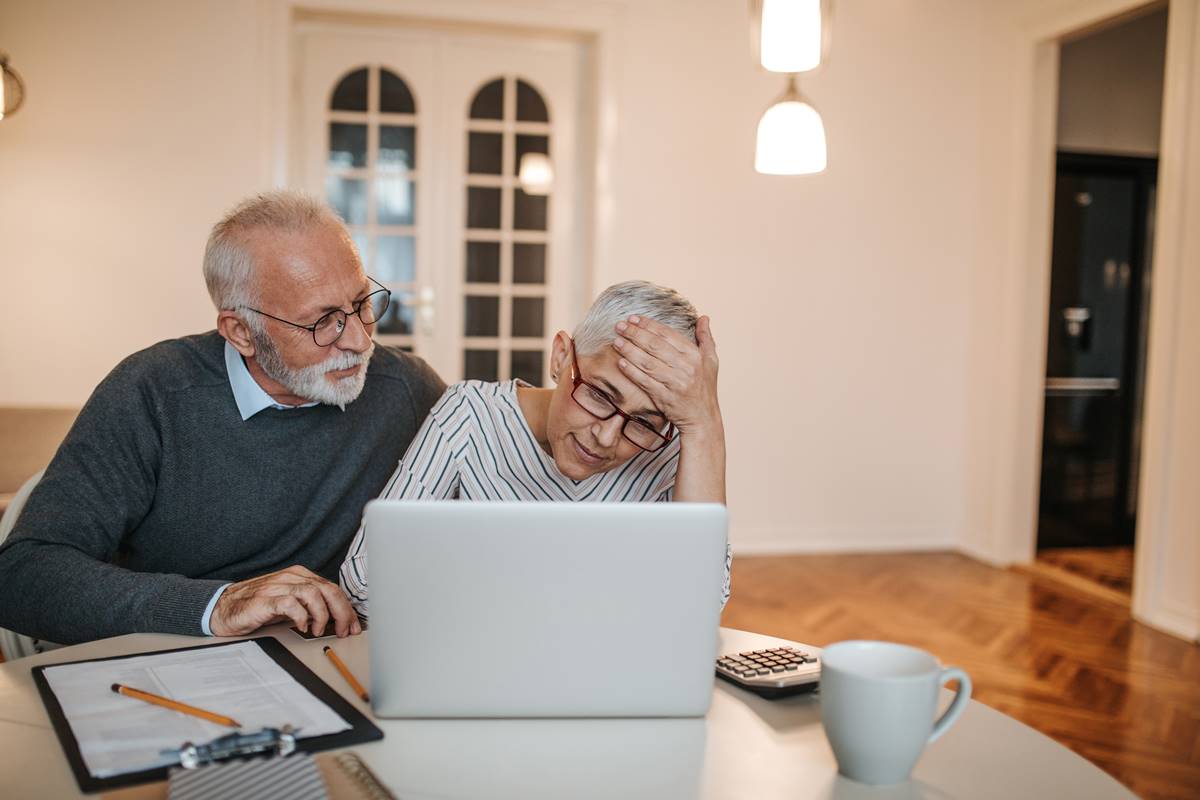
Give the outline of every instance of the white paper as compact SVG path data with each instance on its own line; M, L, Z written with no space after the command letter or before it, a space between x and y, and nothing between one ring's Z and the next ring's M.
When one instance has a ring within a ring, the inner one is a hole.
M254 642L241 642L226 646L50 667L43 672L63 709L91 776L100 778L178 763L160 751L179 748L184 742L202 744L235 731L233 729L112 692L111 684L118 683L192 705L237 720L245 733L291 724L301 739L349 730L352 726L301 685Z

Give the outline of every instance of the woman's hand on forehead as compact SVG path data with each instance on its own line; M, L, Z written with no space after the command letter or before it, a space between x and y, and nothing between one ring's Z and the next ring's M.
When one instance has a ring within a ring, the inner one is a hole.
M660 322L635 315L616 325L617 337L612 345L621 356L617 362L622 373L646 393L652 401L682 433L687 434L711 429L718 430L722 424L717 394L717 377L719 364L709 318L705 316L699 319L696 328L696 341Z

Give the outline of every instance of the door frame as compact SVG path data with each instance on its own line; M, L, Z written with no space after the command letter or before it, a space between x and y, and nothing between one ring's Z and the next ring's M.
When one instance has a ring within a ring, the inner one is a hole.
M1188 263L1200 258L1200 235L1186 224L1200 206L1200 69L1200 0L1170 0L1153 263L1154 279L1150 318L1132 610L1136 619L1192 641L1200 638L1200 545L1183 541L1189 526L1200 522L1200 508L1186 500L1188 478L1195 479L1196 459L1185 455L1200 436L1200 426L1186 420L1185 407L1195 399L1195 381L1186 366L1199 348L1184 336L1184 321L1200 317L1200 298L1182 293ZM1035 556L1046 348L1045 312L1049 295L1060 41L1066 37L1163 6L1158 0L1091 0L1066 7L1053 7L1020 29L1017 36L1024 83L1016 103L1017 156L1028 168L1017 176L1010 207L1018 222L1016 257L998 300L1000 330L991 355L997 365L990 376L998 400L986 423L996 430L992 452L979 455L995 465L985 483L991 501L974 529L964 531L963 550L996 566L1031 562ZM1171 560L1186 562L1177 571L1168 571Z

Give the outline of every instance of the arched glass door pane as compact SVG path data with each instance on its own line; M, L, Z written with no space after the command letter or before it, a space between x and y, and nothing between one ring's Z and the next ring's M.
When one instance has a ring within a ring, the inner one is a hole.
M523 187L520 170L522 159L531 154L550 157L552 133L546 101L531 84L512 75L493 78L482 84L471 99L464 145L466 152L464 242L465 247L463 357L464 378L496 381L517 378L539 386L545 381L545 355L550 277L546 269L550 227L548 215L549 193L546 187Z
M383 341L410 349L413 344L414 298L416 294L416 182L418 178L416 100L406 81L395 72L376 63L347 72L336 83L328 108L328 153L325 179L326 199L348 225L367 272L393 291L393 303L375 329Z

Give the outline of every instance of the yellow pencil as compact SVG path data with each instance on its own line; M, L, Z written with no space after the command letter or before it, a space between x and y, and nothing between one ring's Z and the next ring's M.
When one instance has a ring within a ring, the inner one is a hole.
M113 692L136 699L226 726L240 729L240 724L231 718L144 691L114 683L111 687Z
M364 702L369 703L370 701L367 691L363 687L333 650L326 644L323 651L330 659L344 678L350 685L352 689Z

